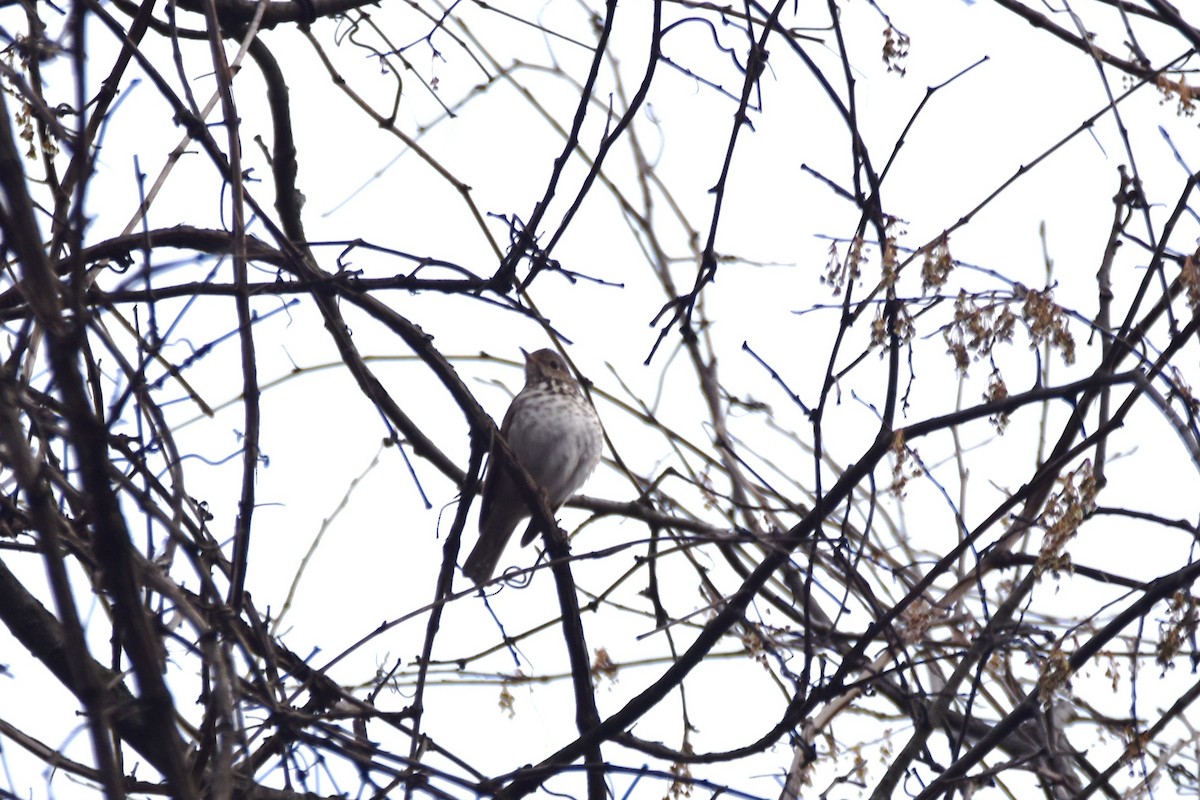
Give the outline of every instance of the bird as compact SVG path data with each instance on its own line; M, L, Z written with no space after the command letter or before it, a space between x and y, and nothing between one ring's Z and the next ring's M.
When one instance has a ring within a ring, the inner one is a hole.
M549 508L555 511L587 481L600 461L603 444L601 423L593 407L582 394L563 357L552 349L541 349L531 354L522 349L525 360L525 385L512 401L502 422L500 433L515 457L544 494ZM479 523L479 539L463 566L464 574L478 585L489 581L517 525L532 514L517 483L518 479L493 442L484 482ZM522 538L523 547L537 535L537 527L531 524Z

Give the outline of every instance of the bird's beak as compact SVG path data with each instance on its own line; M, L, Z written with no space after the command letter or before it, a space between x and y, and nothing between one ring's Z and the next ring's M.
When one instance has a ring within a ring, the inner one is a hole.
M530 357L530 353L520 346L519 349L525 360L527 364Z

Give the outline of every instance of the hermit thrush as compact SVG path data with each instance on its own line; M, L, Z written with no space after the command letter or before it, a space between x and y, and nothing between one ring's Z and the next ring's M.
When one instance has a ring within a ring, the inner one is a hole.
M546 496L550 508L556 510L580 488L598 465L602 448L602 429L594 410L580 392L562 357L553 350L544 349L525 356L525 387L512 401L504 418L500 431L515 457ZM507 544L520 521L532 514L516 482L518 478L493 446L485 478L479 524L480 538L463 566L463 573L478 584L490 579ZM526 546L534 537L537 531L531 525L521 543Z

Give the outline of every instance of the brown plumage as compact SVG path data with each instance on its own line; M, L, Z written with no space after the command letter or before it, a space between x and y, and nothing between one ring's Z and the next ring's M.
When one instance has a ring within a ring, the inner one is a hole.
M556 510L584 484L599 462L603 443L601 426L593 408L582 395L563 358L553 350L545 349L525 355L526 384L513 400L504 418L500 431L516 458L546 495L550 508ZM485 477L479 524L480 538L463 566L463 572L478 585L490 579L517 525L531 514L509 468L500 468L501 458L494 446ZM531 541L534 533L528 531L521 544Z

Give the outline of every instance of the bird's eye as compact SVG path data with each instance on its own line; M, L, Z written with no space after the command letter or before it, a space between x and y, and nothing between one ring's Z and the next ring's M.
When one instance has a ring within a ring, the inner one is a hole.
M550 359L548 362L548 367L555 370L563 370L564 368L561 362L557 359Z

